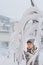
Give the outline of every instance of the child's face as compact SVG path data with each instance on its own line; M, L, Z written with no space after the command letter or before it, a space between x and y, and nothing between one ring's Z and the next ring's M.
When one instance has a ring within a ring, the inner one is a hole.
M27 46L28 50L29 49L33 48L33 44L32 43L28 43Z

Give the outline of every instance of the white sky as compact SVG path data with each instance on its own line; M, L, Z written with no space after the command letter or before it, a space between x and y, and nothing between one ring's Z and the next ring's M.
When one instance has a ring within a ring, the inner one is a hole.
M24 10L25 12L27 8L28 9L31 5L30 4L30 0L0 0L0 15L3 15L11 18L15 20L18 20L18 22L21 18L24 12ZM38 7L42 12L43 10L43 0L34 0L34 2Z

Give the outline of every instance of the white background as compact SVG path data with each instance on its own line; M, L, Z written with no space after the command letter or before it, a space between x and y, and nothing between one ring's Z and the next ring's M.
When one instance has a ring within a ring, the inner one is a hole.
M0 0L0 15L3 15L11 18L18 21L20 20L23 14L31 5L30 0ZM43 11L43 0L33 0L35 4L35 6L36 4L38 8L42 11Z

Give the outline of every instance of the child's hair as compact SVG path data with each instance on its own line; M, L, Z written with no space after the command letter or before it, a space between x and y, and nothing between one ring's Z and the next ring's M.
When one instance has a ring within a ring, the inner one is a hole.
M28 43L32 43L29 39L27 42L28 45Z

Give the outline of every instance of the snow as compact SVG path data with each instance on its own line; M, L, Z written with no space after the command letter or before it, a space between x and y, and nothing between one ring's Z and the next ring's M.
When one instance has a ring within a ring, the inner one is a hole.
M14 60L10 58L10 59L6 57L4 58L5 57L0 57L0 65L18 65L16 61L15 62L11 61ZM20 64L20 65L24 64L22 65L26 65L26 64L25 60L22 60Z
M15 61L14 63L13 58L9 58L1 56L0 59L0 65L18 65L17 61ZM43 50L41 50L39 56L39 65L43 65ZM24 60L22 60L20 64L21 65L26 65L26 61Z

